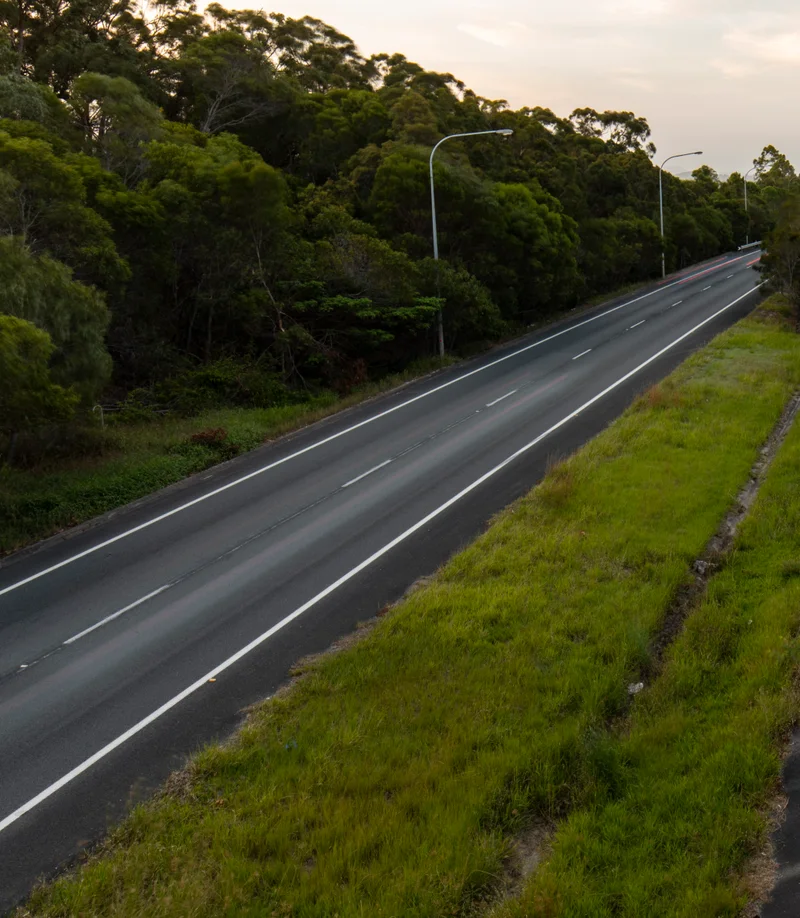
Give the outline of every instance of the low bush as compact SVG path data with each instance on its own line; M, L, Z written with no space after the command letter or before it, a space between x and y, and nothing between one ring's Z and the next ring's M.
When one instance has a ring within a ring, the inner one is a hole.
M154 390L155 400L164 407L183 416L188 416L216 408L229 407L266 408L305 402L308 397L307 393L290 389L277 375L262 367L257 363L227 358L186 371L159 384Z

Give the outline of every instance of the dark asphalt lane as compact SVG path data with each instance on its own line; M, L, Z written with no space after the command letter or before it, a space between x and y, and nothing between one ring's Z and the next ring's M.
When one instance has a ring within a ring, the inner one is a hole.
M474 537L489 517L538 481L551 455L568 453L602 429L638 392L674 368L686 355L752 309L758 298L751 254L718 260L485 356L342 414L108 517L66 538L51 540L0 565L0 910L20 901L36 878L73 859L202 743L230 732L244 707L274 692L298 657L321 649L390 602ZM577 415L313 605L207 684L202 677L305 605L470 485L698 324L741 297L736 304ZM152 721L65 784L64 777L149 717ZM199 688L155 719L151 716L197 681ZM18 817L17 812L44 793L49 795Z

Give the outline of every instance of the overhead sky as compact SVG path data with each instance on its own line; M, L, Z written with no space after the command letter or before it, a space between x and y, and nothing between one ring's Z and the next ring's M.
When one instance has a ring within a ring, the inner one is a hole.
M649 120L660 160L673 153L702 148L704 161L722 173L745 170L766 144L774 144L800 167L800 0L402 0L276 0L272 9L296 18L308 14L324 20L354 39L363 54L398 51L427 69L452 73L481 96L507 100L512 107L541 105L564 117L577 107L633 111ZM675 173L690 170L701 162L687 159L669 165ZM233 7L260 6L256 1L228 0Z

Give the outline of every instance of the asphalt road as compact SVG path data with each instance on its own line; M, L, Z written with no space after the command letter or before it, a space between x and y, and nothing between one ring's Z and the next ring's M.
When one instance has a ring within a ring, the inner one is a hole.
M685 356L752 309L758 299L752 253L711 262L484 356L358 407L101 519L94 524L6 560L0 567L0 911L21 900L38 876L50 874L74 859L203 743L231 732L247 705L274 692L297 657L326 648L476 536L490 516L537 482L551 456L567 454L603 428L635 395L681 362Z

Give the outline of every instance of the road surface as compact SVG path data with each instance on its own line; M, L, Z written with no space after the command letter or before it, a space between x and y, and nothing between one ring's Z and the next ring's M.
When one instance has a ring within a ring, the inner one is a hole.
M0 912L25 897L35 879L73 860L202 744L232 731L246 706L274 692L297 657L326 648L476 536L490 516L537 482L551 457L569 453L604 427L644 388L667 373L695 349L755 307L759 296L753 252L702 265L472 361L362 405L15 557L0 564Z

